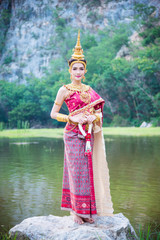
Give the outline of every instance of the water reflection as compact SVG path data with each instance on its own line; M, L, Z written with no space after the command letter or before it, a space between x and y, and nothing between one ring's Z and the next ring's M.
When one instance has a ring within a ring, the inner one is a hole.
M160 223L160 188L159 184L160 180L160 147L160 138L156 137L115 137L113 142L108 142L106 146L107 148L107 153L110 169L112 197L114 204L115 212L122 212L129 218L133 225L140 224L144 225L152 222L157 222L158 226Z
M7 225L14 225L19 222L24 218L36 215L47 215L51 213L59 216L60 206L60 202L62 182L63 160L63 140L43 139L39 139L37 144L25 144L20 145L14 144L14 140L10 141L1 139L0 142L0 180L1 184L0 189L0 224Z
M28 139L19 140L15 139L10 140L6 139L0 139L0 225L4 225L10 227L20 222L25 218L33 216L54 214L55 215L69 215L69 212L60 210L61 198L63 167L63 139L34 138ZM105 141L106 145L107 159L109 164L111 185L112 198L114 205L115 213L121 212L128 217L133 225L154 222L160 223L160 188L159 184L160 180L160 138L156 137L106 137Z

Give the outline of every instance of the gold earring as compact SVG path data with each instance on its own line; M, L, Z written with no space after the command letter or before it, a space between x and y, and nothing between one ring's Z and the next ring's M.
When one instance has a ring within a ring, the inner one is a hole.
M70 79L72 82L72 75L70 75Z
M83 76L83 83L85 80L85 76Z

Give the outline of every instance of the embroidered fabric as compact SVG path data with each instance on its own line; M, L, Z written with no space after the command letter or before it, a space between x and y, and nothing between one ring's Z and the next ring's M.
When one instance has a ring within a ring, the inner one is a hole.
M78 114L82 114L86 111L90 111L94 108L97 114L99 114L101 118L101 124L96 123L93 128L94 132L94 140L92 160L93 179L94 191L95 196L96 210L94 204L92 204L92 214L102 216L113 216L113 204L111 198L110 191L109 172L108 165L106 159L105 147L103 134L102 130L103 114L103 109L104 101L93 89L89 88L88 93L90 94L91 100L89 104L81 99L79 91L70 91L69 97L65 99L66 104L69 110L71 116L74 116ZM84 154L83 150L79 150L74 148L79 141L79 131L78 126L67 124L65 130L65 134L70 132L70 140L66 138L67 142L69 140L65 153L73 154L75 153L79 153L76 158L80 161L84 158L83 154ZM69 202L67 202L70 197L68 194L67 189L64 188L63 193L64 199L64 204L61 205L61 209L74 210L71 206ZM76 211L74 212L80 216L81 214L89 217L87 210L84 215L82 212ZM73 143L72 140L75 132L77 134L76 143ZM67 182L69 177L65 178L63 183ZM77 207L79 206L80 202L75 198L78 203ZM69 184L73 184L72 180L71 182L66 186L69 186ZM72 155L74 161L76 160ZM71 143L74 146L70 146ZM70 154L68 158L70 160ZM83 206L80 207L83 209ZM67 170L67 164L66 167ZM73 137L72 135L73 132ZM91 170L90 173L91 175Z

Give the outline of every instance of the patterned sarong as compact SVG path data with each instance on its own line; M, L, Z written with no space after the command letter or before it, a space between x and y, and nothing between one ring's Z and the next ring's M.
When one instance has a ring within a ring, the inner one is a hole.
M62 195L61 210L67 210L72 211L78 215L84 217L90 217L97 214L96 207L94 188L93 179L93 171L92 160L87 158L89 157L84 155L85 151L85 146L86 140L78 137L78 132L74 131L64 132L64 138L65 148L64 159L63 182ZM93 135L92 133L91 145L93 149Z

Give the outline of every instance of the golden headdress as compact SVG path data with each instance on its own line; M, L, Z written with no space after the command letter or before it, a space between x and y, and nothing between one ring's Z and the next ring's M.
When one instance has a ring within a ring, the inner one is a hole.
M69 73L71 69L73 64L76 63L82 63L84 66L86 71L86 61L84 61L83 49L82 48L80 42L80 29L78 32L77 42L75 48L73 49L74 53L72 54L71 61L72 59L76 60L70 63L72 64L69 64Z

